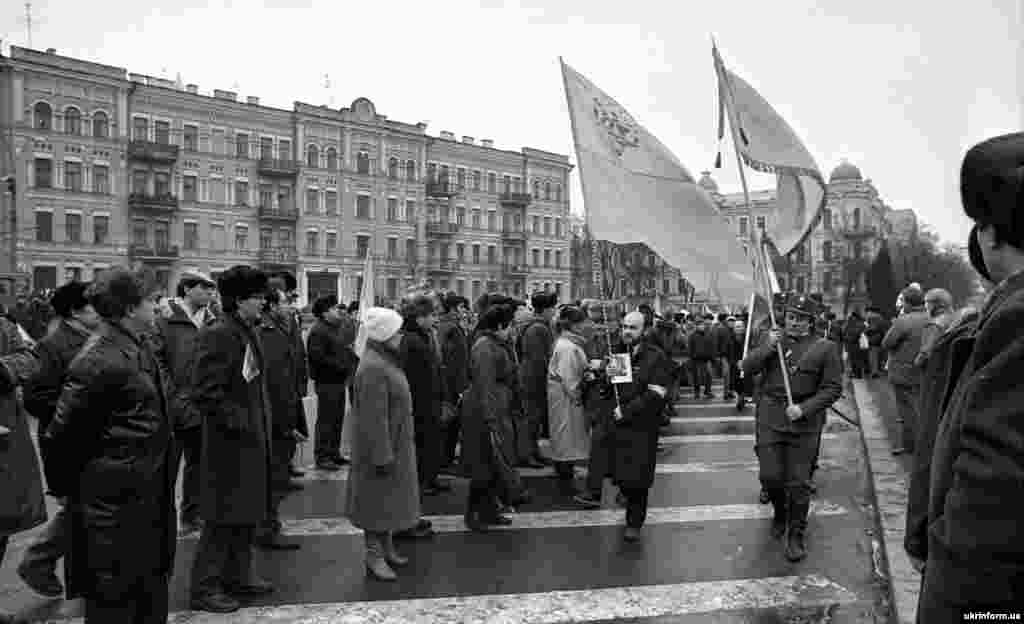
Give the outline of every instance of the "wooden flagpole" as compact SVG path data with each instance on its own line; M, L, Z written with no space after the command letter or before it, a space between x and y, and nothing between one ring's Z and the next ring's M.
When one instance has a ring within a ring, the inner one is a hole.
M735 103L728 99L725 102L734 115L730 115L729 124L733 141L735 154L744 195L744 199L748 214L752 215L752 207L744 167L740 153L739 130L736 126L736 120L739 116L735 109ZM713 37L713 55L719 82L719 98L725 98L729 87ZM790 406L794 405L788 372L781 343L776 345L788 403ZM759 263L765 263L769 260L764 252L763 240L755 233L755 229L751 227L752 238L756 244ZM764 286L769 295L769 313L773 330L778 328L774 312L773 292L770 284L765 282ZM761 279L766 281L765 270L761 270Z

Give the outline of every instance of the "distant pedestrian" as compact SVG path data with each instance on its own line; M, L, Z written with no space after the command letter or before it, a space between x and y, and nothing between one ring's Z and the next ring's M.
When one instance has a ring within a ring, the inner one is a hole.
M353 347L356 336L356 328L344 306L338 303L337 297L333 294L320 297L314 302L312 310L317 320L308 334L306 346L310 378L314 381L317 398L317 419L314 432L315 459L317 469L335 471L348 461L341 456L340 448L346 401L346 388L358 363Z
M567 307L560 310L558 322L558 334L548 368L547 379L547 392L549 425L551 445L550 456L554 463L558 476L564 480L572 479L574 464L588 459L590 448L590 429L584 414L583 398L584 376L589 364L584 348L585 344L584 334L589 321L584 311L574 307Z
M914 363L919 353L925 328L929 321L929 317L924 309L923 295L919 289L908 288L903 291L901 315L894 321L882 341L882 348L891 354L888 359L888 375L897 404L900 441L892 451L896 455L905 452L913 453L918 416L918 406L920 390L920 369Z

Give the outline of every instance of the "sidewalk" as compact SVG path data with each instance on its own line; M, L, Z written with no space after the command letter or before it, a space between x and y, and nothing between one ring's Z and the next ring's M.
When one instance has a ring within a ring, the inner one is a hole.
M906 522L906 507L911 455L892 456L893 445L891 441L897 439L896 407L891 388L884 378L875 380L855 379L849 381L853 387L875 491L876 501L884 533L884 551L899 624L914 624L921 577L913 568L903 546Z

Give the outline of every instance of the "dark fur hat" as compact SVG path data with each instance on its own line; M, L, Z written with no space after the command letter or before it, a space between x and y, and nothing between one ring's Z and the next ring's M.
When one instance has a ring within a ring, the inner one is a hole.
M218 277L218 290L223 298L227 298L239 301L268 291L268 279L266 274L262 271L246 265L238 265L230 268Z

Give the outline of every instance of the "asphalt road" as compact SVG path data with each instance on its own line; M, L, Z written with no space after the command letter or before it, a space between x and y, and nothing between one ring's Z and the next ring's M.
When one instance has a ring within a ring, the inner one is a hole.
M739 414L729 402L687 400L677 406L677 415L663 437L670 451L661 456L642 541L631 545L620 540L624 511L615 505L615 488L606 483L602 510L582 510L572 502L573 488L555 480L550 469L528 470L525 477L537 497L516 511L511 527L485 534L468 533L461 521L468 482L453 479L453 491L424 499L423 508L439 532L432 540L399 543L399 550L412 559L395 584L370 581L364 573L362 535L344 519L345 474L310 471L302 481L306 487L284 501L285 530L303 545L301 551L256 554L256 573L275 584L278 591L267 599L251 600L241 612L230 616L188 612L187 589L196 540L193 535L181 538L171 590L172 622L179 624L258 622L432 623L535 622L741 623L886 622L885 587L878 572L874 516L858 431L837 419L830 419L816 480L818 490L809 529L809 558L797 565L785 561L782 544L768 535L771 508L758 502L759 487L753 450L753 408ZM42 599L23 586L13 571L29 536L22 534L15 539L0 570L0 608L47 621L81 616L81 602ZM844 403L838 407L851 414L854 408Z

